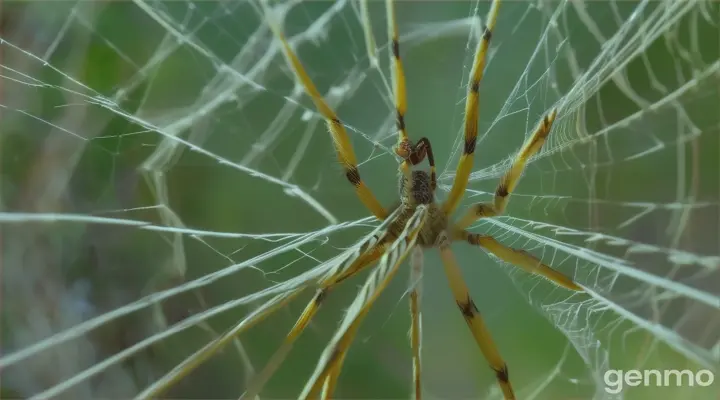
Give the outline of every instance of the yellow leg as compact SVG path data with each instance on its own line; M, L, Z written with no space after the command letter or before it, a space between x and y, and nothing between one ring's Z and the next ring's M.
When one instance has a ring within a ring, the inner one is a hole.
M339 378L347 351L345 351L338 356L339 360L333 367L330 371L325 380L323 388L321 400L326 400L331 399L334 393ZM354 340L354 335L350 340L350 341Z
M286 305L304 290L300 287L288 292L279 294L268 301L261 306L220 337L207 344L202 348L176 366L164 376L145 389L143 392L136 396L136 399L148 399L160 397L163 393L201 365L218 351L228 344L235 338L245 331L258 323L282 307Z
M501 180L496 190L494 202L494 209L497 214L502 214L507 204L509 195L513 192L523 172L528 160L542 148L550 131L558 110L554 109L547 115L546 114L533 133L520 150L516 156L510 168L505 174Z
M338 158L344 169L346 177L355 188L357 194L361 201L377 218L384 220L387 216L387 212L362 180L358 169L356 157L349 137L342 123L331 107L325 101L306 72L300 61L285 38L281 30L271 22L270 26L281 43L284 54L296 77L300 82L320 113L325 119L331 135L337 154Z
M389 244L383 240L376 245L373 249L366 252L355 262L352 263L349 268L342 271L336 275L325 278L321 283L321 287L326 288L330 288L339 283L353 276L354 276L362 270L376 262L386 250Z
M315 399L326 384L328 377L333 380L332 374L339 374L344 360L344 355L352 342L359 326L376 300L395 275L401 264L414 246L419 232L425 222L428 213L426 207L420 206L407 222L404 230L395 241L391 244L378 265L368 277L365 284L362 288L349 308L346 315L331 342L326 348L321 357L312 376L308 381L299 399ZM326 391L325 397L333 394Z
M458 222L455 227L462 229L466 229L473 223L479 219L483 218L496 216L504 213L510 195L514 190L523 172L528 160L542 148L550 132L557 113L557 109L553 109L550 113L546 115L536 128L532 135L526 142L515 157L510 167L501 179L499 184L496 190L493 204L485 203L480 203L474 204Z
M529 273L540 275L553 282L557 285L573 291L583 291L583 288L576 283L570 278L560 272L553 269L529 253L525 251L511 248L502 244L492 237L484 235L468 233L464 231L459 234L459 240L466 240L468 243L482 247L502 260L522 269Z
M261 372L257 374L244 393L240 398L241 400L254 398L260 392L267 381L275 372L282 363L292 347L295 341L307 327L324 302L333 287L342 281L356 274L375 263L382 255L386 247L382 242L375 247L364 253L346 269L336 276L332 276L325 279L320 283L320 287L317 291L315 295L310 301L281 345Z
M396 110L396 121L398 132L398 142L395 148L396 153L403 159L409 158L412 151L412 145L406 131L405 118L405 114L407 110L406 89L406 82L400 54L399 36L395 17L394 4L394 0L386 0L386 8L388 28L388 33L391 40L391 64L393 65L394 91Z
M429 139L423 137L415 145L410 139L407 133L405 118L407 107L406 82L400 54L400 50L399 35L395 15L394 0L386 0L386 8L388 27L388 34L392 41L391 62L393 66L394 88L394 92L396 108L396 121L398 132L398 142L394 149L397 155L404 159L399 169L409 178L410 165L416 165L423 161L427 155L430 166L430 172L433 191L436 186L436 170L432 150Z
M421 400L422 396L421 363L421 331L422 327L421 320L420 304L421 298L422 276L423 263L422 256L422 249L416 247L410 261L411 266L410 283L412 287L410 294L410 313L411 317L410 340L412 354L413 374L413 391L415 400Z
M499 385L503 393L506 400L514 400L515 396L508 375L508 369L497 348L481 316L470 295L455 258L447 242L440 247L440 252L444 267L445 272L455 300L462 313L465 320L482 353L494 371Z
M378 260L386 250L388 246L386 242L377 245L374 249L364 254L357 266L353 265L335 278L324 282L325 285L335 285L350 277L355 275ZM356 331L352 331L348 340L348 346L340 350L337 356L337 361L329 371L325 379L321 399L326 400L331 398L337 385L347 351L354 338Z
M469 81L469 89L466 101L465 112L464 147L460 158L451 190L442 208L447 215L453 214L464 194L473 165L475 147L477 138L479 106L479 88L484 72L486 57L499 12L500 0L494 0L488 14L483 35L476 50Z
M482 218L492 217L498 215L495 210L493 204L483 203L476 203L470 207L466 213L456 222L455 227L461 230L466 229L476 221Z

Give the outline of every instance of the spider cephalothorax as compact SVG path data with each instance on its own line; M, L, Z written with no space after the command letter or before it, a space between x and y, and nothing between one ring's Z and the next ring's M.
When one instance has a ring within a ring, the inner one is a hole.
M419 204L429 204L434 202L434 189L432 188L430 176L427 172L421 170L411 171L411 175L409 178L405 174L401 174L399 180L399 195L402 203L407 206L411 206Z
M454 240L480 247L504 261L531 273L537 274L569 290L583 290L572 279L546 265L526 251L513 249L495 240L492 236L468 232L467 228L479 219L501 215L530 157L539 152L546 140L557 114L554 109L544 116L533 133L515 156L511 166L498 183L493 202L474 204L457 222L451 222L450 217L457 209L464 195L472 169L478 131L479 90L489 46L498 15L500 0L492 2L482 37L477 46L470 75L465 108L464 141L453 184L444 203L435 203L436 175L435 163L429 138L422 138L415 143L408 136L405 123L406 101L405 79L400 56L400 48L393 1L387 0L387 16L392 63L398 137L394 152L403 159L400 166L399 205L389 209L383 207L362 180L351 142L344 125L320 94L280 29L270 21L269 25L279 40L284 54L294 74L326 121L341 165L361 201L387 228L382 234L362 244L349 266L331 272L319 281L317 293L307 306L276 355L281 358L327 298L330 289L381 259L381 265L374 271L387 270L390 263L397 267L415 246L438 249L454 299L480 349L493 371L506 399L514 399L515 395L509 380L508 370L471 296L450 247ZM315 372L306 385L300 398L331 397L348 348L352 342L359 323L384 287L372 273L364 288L374 286L377 294L362 298L362 309L355 309L351 322L341 324L338 334L319 361ZM419 297L414 288L410 294L411 330L411 345L413 352L413 377L415 399L421 398L421 386ZM266 379L278 363L270 363L259 375ZM411 168L427 159L430 173ZM244 397L254 396L261 385L256 385L255 390L248 389ZM369 294L361 291L356 299Z

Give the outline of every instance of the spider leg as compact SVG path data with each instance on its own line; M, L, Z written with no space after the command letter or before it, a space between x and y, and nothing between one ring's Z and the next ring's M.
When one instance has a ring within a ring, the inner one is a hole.
M339 375L347 351L353 340L362 321L374 303L387 286L397 272L401 264L415 245L416 240L428 214L426 206L419 206L413 215L407 222L403 231L383 255L379 264L368 277L364 285L349 308L335 335L323 353L312 375L298 399L315 399L323 386L332 386L327 383L330 376L330 384L335 378L330 375ZM333 394L325 390L324 398Z
M441 209L448 215L452 214L459 204L464 194L472 170L477 137L479 106L479 86L483 76L487 52L499 11L500 0L494 0L489 11L483 35L477 47L469 80L469 89L466 101L465 111L464 148L458 164L454 181L447 199Z
M500 183L495 191L495 196L494 209L497 214L501 214L504 212L508 202L508 196L514 191L526 165L528 160L540 150L548 136L557 115L557 109L552 109L540 122L530 138L525 143L513 160L512 164L500 181Z
M497 216L498 214L495 210L493 204L487 203L476 203L471 206L461 218L460 217L454 226L458 229L466 229L475 222L480 219L490 217Z
M249 383L248 388L241 398L254 398L284 359L289 352L295 340L303 331L319 308L331 287L359 272L379 259L383 254L389 243L386 234L381 234L379 239L373 237L362 244L359 256L352 261L348 267L342 264L340 269L334 270L320 281L320 288L280 347L271 358L266 367ZM306 287L299 287L285 293L281 293L265 303L240 322L233 328L218 338L212 341L182 362L171 371L143 391L137 398L155 398L185 377L231 341L245 331L275 312L303 292ZM382 224L389 225L390 221L386 221Z
M421 327L422 329L420 307L423 263L423 254L421 248L415 247L411 256L410 263L411 267L410 282L412 289L410 293L410 313L411 317L410 340L412 353L413 371L413 383L414 399L419 400L422 398L421 363L420 355L421 351Z
M422 162L427 155L429 163L433 191L436 186L436 168L429 139L425 137L421 138L416 144L413 144L407 133L405 121L405 116L407 109L407 105L406 82L400 54L399 34L395 16L394 0L386 0L386 8L388 28L388 34L391 38L392 42L391 63L393 64L394 92L396 111L396 123L398 131L398 142L394 149L397 155L404 159L400 167L403 172L408 176L410 169L410 165L416 165Z
M557 114L557 109L552 109L540 122L531 136L524 144L515 157L510 167L501 179L496 190L493 204L487 203L480 203L474 204L458 222L456 226L464 230L477 220L482 218L496 216L503 213L509 201L509 196L514 190L524 170L528 160L534 155L538 153L544 144L551 130L552 126Z
M414 247L412 251L410 263L411 267L410 282L412 289L409 296L410 300L410 309L411 319L410 340L411 344L413 367L414 399L421 400L421 371L420 356L421 332L420 292L422 273L422 249L418 247ZM338 354L339 361L332 367L327 376L323 388L322 399L328 399L333 394L348 348L344 348L339 356ZM354 339L354 332L348 342L351 343ZM344 279L344 277L339 277L339 280Z
M339 376L342 370L342 366L347 353L347 348L338 357L338 361L330 370L325 380L322 391L321 400L327 400L333 397L334 391L336 387ZM350 342L354 341L354 334L353 332Z
M387 246L387 242L381 241L370 249L366 251L347 268L334 275L327 277L320 282L320 286L313 297L309 302L291 330L286 336L281 346L277 349L261 372L257 374L246 390L240 398L240 400L255 398L263 388L267 381L275 372L282 363L288 354L297 338L302 334L322 305L332 289L342 281L355 275L375 263L384 253Z
M523 172L528 160L542 148L549 134L558 111L554 109L547 114L542 119L529 139L525 142L523 146L515 157L510 167L501 180L496 190L494 201L494 209L497 214L502 214L507 204L509 195L513 192Z
M241 399L256 398L267 381L281 364L292 348L295 340L305 329L323 302L332 287L343 280L352 276L372 264L380 258L393 238L388 229L394 224L398 215L397 209L388 218L380 224L372 234L367 237L351 252L343 256L340 262L326 272L318 281L319 287L314 297L308 304L283 342L273 355L263 370L252 379Z
M160 397L162 393L179 382L183 378L200 366L219 350L223 348L242 333L286 305L301 293L302 293L304 288L300 287L288 292L282 293L277 295L265 303L221 336L207 344L177 365L172 370L149 386L134 398L139 399L148 399Z
M386 7L388 33L392 42L391 63L393 66L393 78L394 86L393 90L394 94L396 111L396 123L398 131L398 142L394 149L397 155L406 160L410 157L413 152L413 146L407 134L405 122L405 114L407 110L406 82L400 54L399 36L395 17L394 0L386 0Z
M462 313L467 324L484 357L495 372L497 380L506 400L514 400L515 396L508 377L508 369L497 348L488 330L480 313L472 299L454 255L449 246L449 241L440 245L440 252L447 278L455 300Z
M349 334L351 335L348 339L348 346L341 350L337 357L337 361L329 370L324 382L321 398L323 400L329 399L333 395L347 352L350 343L354 342L355 331ZM331 281L325 283L335 285L355 275L371 263L367 263L369 264L350 267ZM373 253L369 254L368 257L372 257L373 262L380 258L387 249L389 244L385 242L375 248Z
M420 362L421 326L421 314L419 310L420 302L420 289L422 273L422 250L418 247L414 247L411 256L411 274L410 283L412 287L410 294L410 307L411 321L410 338L412 351L413 369L414 397L417 400L422 399L421 388L421 366ZM334 391L348 349L347 348L338 356L339 361L335 364L328 374L323 387L322 399L329 399ZM354 339L354 332L351 337L350 342Z
M349 137L343 124L330 106L324 100L305 70L302 64L286 39L280 28L272 23L268 23L281 44L283 51L289 65L293 71L295 76L303 86L306 93L312 100L319 113L324 117L328 126L338 158L344 169L346 177L355 188L356 193L364 205L380 220L387 218L387 212L362 180L358 169L356 156Z
M481 218L493 217L503 213L512 193L517 185L528 161L533 155L537 154L545 143L558 111L554 109L542 119L533 133L514 158L512 163L501 179L495 192L495 198L493 204L487 203L481 203L473 204L458 222L456 226L461 229L466 229L476 221Z
M471 233L464 231L459 231L456 240L464 240L473 245L481 247L504 261L524 270L529 273L540 275L553 282L557 285L573 291L584 291L584 289L567 276L543 263L537 258L525 251L511 248L502 244L491 236Z

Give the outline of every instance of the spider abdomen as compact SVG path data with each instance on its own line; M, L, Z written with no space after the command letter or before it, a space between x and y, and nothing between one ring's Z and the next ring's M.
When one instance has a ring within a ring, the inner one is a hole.
M448 222L447 216L437 204L433 202L429 206L427 218L418 235L416 243L422 247L428 248L437 246L438 240L447 228ZM411 206L406 204L402 204L403 209L401 213L389 228L391 235L398 238L406 224L408 219L415 213L415 206Z

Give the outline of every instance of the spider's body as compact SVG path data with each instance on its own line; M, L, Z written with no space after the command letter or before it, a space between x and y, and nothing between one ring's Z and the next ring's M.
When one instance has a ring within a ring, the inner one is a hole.
M318 91L279 27L268 22L280 42L284 54L295 76L327 123L339 161L362 203L380 220L387 222L387 228L381 236L360 246L358 254L347 268L332 271L318 282L319 288L315 296L309 303L271 362L258 376L257 384L246 392L243 398L253 398L297 337L307 326L333 287L381 259L381 264L370 276L358 298L363 304L345 319L338 330L338 334L329 345L301 395L302 399L332 396L348 348L351 344L359 324L387 282L378 280L380 270L388 280L414 246L426 249L434 248L439 250L447 278L456 303L472 334L493 371L506 399L516 399L509 380L508 369L492 339L477 307L472 299L450 247L452 241L462 241L470 245L480 247L502 260L531 273L539 275L569 290L582 291L581 287L568 277L546 265L528 252L511 248L499 242L489 235L471 233L465 230L477 220L502 215L529 159L540 151L548 136L557 115L555 108L546 114L515 157L510 167L498 184L493 203L476 203L456 223L449 220L457 209L465 192L472 169L477 137L480 88L486 58L499 10L500 0L493 0L482 36L475 52L466 98L463 149L452 186L444 202L435 202L436 176L435 163L429 138L422 138L415 143L408 136L405 123L406 103L405 79L400 54L400 49L393 0L386 0L393 76L398 138L394 151L401 159L400 167L399 204L389 210L382 206L362 180L350 138L342 122ZM418 400L421 396L420 329L420 311L417 287L413 287L410 294L411 330L411 345L413 352L414 397ZM430 173L411 168L427 159ZM394 220L386 221L393 214Z
M439 240L443 233L447 234L448 224L448 216L442 209L440 205L435 202L435 195L430 175L426 172L421 170L412 171L410 180L406 175L401 175L399 188L400 200L400 214L389 227L389 234L394 238L398 237L405 227L408 221L414 214L418 205L428 205L427 217L418 234L416 244L424 248L437 247Z

